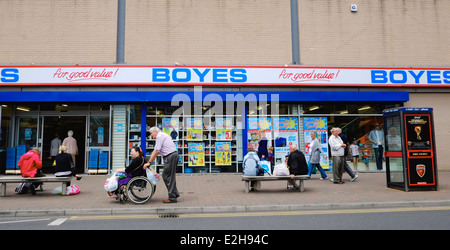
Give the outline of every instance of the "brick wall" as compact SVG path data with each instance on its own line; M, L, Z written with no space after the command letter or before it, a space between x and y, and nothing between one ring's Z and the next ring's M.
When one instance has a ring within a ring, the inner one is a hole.
M109 0L98 0L94 1L86 0L1 0L0 5L0 64L4 65L11 64L17 65L40 64L111 64L115 62L116 54L117 2Z
M172 64L176 63L196 65L282 65L291 63L290 1L283 0L130 0L126 2L126 26L125 61L129 64ZM450 22L450 1L444 0L299 0L300 54L301 62L306 65L401 66L449 66L450 62L443 51L450 51L450 31L447 27ZM117 0L38 0L2 0L0 4L0 64L111 64L116 61ZM358 11L354 13L350 11L350 4L358 4Z
M450 1L442 0L299 0L300 50L302 63L308 65L349 65L372 66L376 65L383 66L450 66L446 51L450 51L450 30L447 26L450 22L450 15L447 14L450 9ZM350 4L357 4L358 12L350 12Z
M189 0L181 1L159 0L154 1L136 0L127 2L126 43L126 50L125 62L133 64L167 64L171 65L177 62L188 65L198 64L203 65L264 65L271 64L282 65L291 63L290 6L289 1L260 0L256 1L228 0L215 1L207 0Z
M447 155L448 153L448 145L450 145L450 120L449 111L450 104L449 93L410 93L410 101L404 104L407 107L433 107L433 113L435 129L436 150L437 160L437 165L439 170L450 170L450 166Z

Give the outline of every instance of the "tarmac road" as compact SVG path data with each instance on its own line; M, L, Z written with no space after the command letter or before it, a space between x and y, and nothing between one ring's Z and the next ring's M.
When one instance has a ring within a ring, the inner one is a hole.
M23 195L17 195L14 191L17 184L8 184L6 197L0 197L0 217L46 216L63 217L94 215L153 214L166 214L170 213L181 214L204 213L280 211L291 211L345 209L447 206L450 206L450 172L440 172L438 176L439 184L439 191L413 191L407 192L386 187L386 179L385 172L379 173L359 173L359 178L354 182L349 182L349 176L344 174L345 184L341 185L332 184L329 180L319 180L320 175L313 175L311 180L305 181L305 192L300 192L293 190L286 190L286 183L282 181L263 182L261 191L246 194L244 190L244 184L239 174L198 174L194 175L182 174L177 175L177 183L181 196L176 204L165 204L161 201L167 198L167 190L162 181L158 182L155 194L146 204L136 205L129 202L123 205L114 200L107 198L103 186L107 175L85 175L81 181L71 181L81 189L80 194L73 196L65 196L55 195L50 192L60 183L45 183L43 192L39 192L34 196L29 194Z

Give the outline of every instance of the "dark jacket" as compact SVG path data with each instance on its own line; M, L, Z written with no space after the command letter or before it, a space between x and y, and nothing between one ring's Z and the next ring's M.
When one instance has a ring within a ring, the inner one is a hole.
M340 133L339 136L342 140L344 144L348 145L348 140L346 136L342 133ZM344 156L347 156L349 151L349 147L345 147L344 150Z
M55 168L55 173L60 172L73 171L72 167L73 165L73 159L71 155L67 153L62 153L55 156L56 165Z
M264 137L259 141L258 148L258 157L259 157L261 161L269 159L268 158L268 148L267 150L268 140ZM264 160L263 158L262 156L264 156Z
M131 163L125 169L125 171L127 175L130 173L132 174L132 177L139 176L146 176L145 171L143 168L143 164L144 165L146 161L144 158L140 157L135 157L137 158L133 159Z
M305 157L303 153L297 150L294 150L296 151L290 153L288 161L289 170L290 174L297 175L304 175L308 174L308 170L307 163Z

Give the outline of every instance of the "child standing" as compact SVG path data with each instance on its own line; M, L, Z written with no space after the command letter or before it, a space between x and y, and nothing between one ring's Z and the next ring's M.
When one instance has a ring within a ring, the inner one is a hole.
M269 148L268 146L268 155L267 159L271 164L272 172L273 174L274 164L275 166L274 161L274 149L271 145Z
M371 153L369 149L368 148L367 144L364 144L364 148L362 152L363 154L363 160L366 166L366 170L368 171L369 170L369 166L370 154Z
M357 171L358 162L359 154L359 148L357 144L357 142L356 140L352 142L354 143L350 145L350 149L352 153L353 159L353 166L355 171Z

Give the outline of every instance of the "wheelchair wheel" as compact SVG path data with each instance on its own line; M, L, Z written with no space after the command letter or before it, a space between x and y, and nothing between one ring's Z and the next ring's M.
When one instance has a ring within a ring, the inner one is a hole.
M128 199L132 201L134 203L139 204L144 203L150 199L154 193L154 186L146 177L142 176L138 176L133 178L128 182L128 183L126 187L126 191Z

